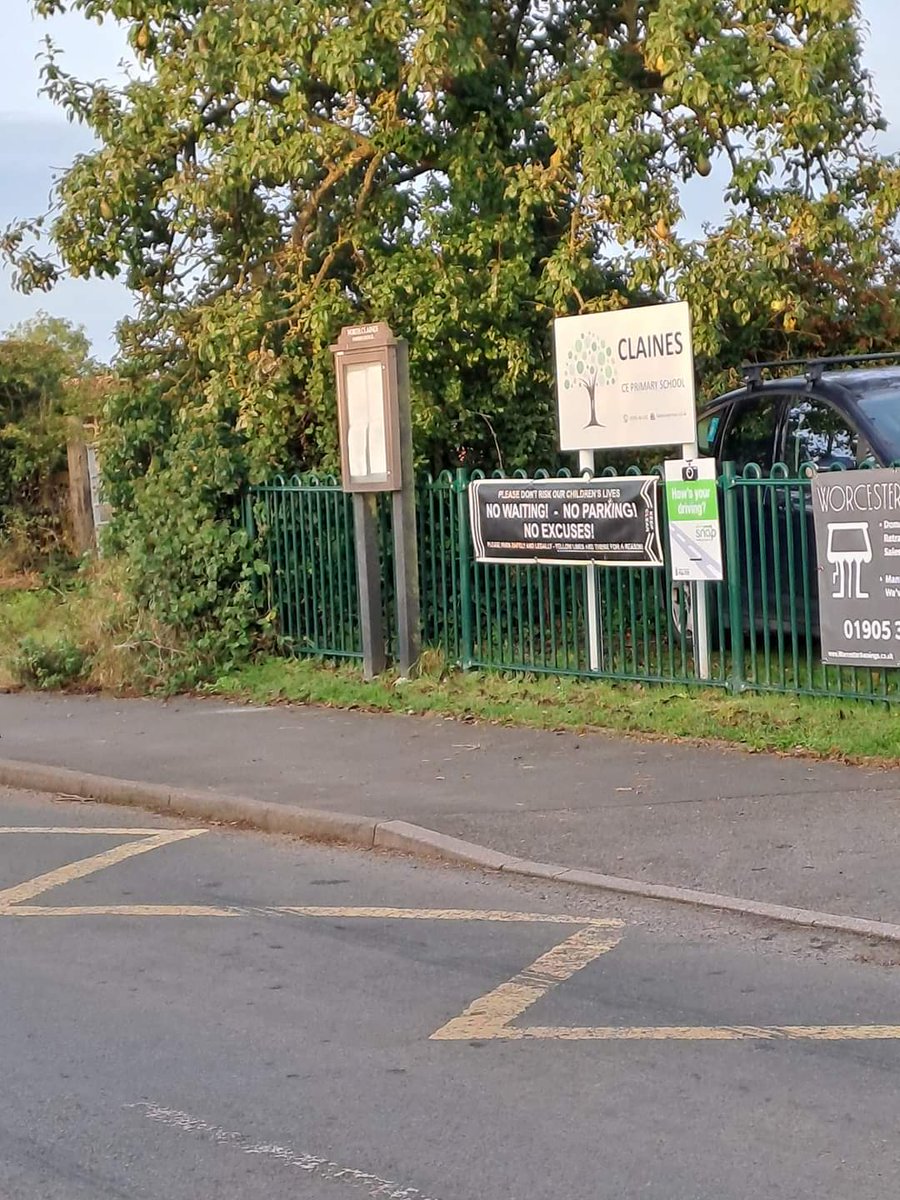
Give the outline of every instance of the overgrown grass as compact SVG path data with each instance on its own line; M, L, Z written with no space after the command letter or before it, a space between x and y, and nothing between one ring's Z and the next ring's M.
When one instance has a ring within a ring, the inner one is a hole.
M23 641L30 638L43 645L50 645L66 635L69 620L61 593L45 588L28 590L9 587L0 591L0 686L8 688L18 684L18 675L15 669L15 659L20 652Z
M0 587L0 688L32 687L104 690L125 694L174 691L172 682L190 658L190 651L177 644L146 616L137 615L125 599L116 563L88 564L81 571L58 578L52 574L53 585L33 587Z
M470 672L442 671L403 683L388 675L365 683L357 667L337 667L314 661L269 658L218 680L212 691L257 702L286 701L374 711L441 715L543 729L583 731L592 729L660 738L729 742L752 750L814 755L854 762L900 761L900 712L878 704L773 695L730 695L718 689L682 688Z

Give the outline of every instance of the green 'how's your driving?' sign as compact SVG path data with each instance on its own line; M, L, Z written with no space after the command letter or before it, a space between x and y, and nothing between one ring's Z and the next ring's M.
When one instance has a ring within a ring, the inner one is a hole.
M672 577L674 581L714 581L723 579L723 563L715 464L713 459L666 461L665 466L665 489Z

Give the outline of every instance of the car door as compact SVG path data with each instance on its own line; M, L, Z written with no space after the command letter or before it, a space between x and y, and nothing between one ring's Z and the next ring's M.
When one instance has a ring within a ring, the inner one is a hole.
M776 603L777 557L777 517L773 525L770 488L748 484L739 485L734 494L738 509L737 532L737 553L728 560L740 563L743 627L749 630L769 627L773 614L781 605ZM787 399L781 392L749 391L745 397L734 402L726 417L718 444L719 460L734 464L737 475L753 477L752 466L758 467L762 478L768 478L777 458L782 439L782 427Z
M773 392L750 392L745 398L734 402L727 415L719 444L719 454L722 462L732 462L740 475L752 464L758 465L763 475L767 477L776 459L777 449L781 443L781 428L786 399L783 395Z

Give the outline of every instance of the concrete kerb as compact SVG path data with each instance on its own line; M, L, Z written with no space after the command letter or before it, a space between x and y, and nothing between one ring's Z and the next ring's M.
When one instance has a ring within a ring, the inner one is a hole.
M448 861L524 877L711 909L792 925L854 934L900 943L900 925L658 884L527 860L400 820L382 821L349 814L325 812L251 799L102 776L42 764L0 759L0 785L117 805L140 807L160 813L219 823L239 824L266 832L285 834L314 841L338 843L364 849L384 849Z
M64 798L78 798L118 805L142 807L161 814L182 816L195 820L246 825L267 832L287 834L319 841L335 841L367 849L373 849L377 822L373 819L346 814L324 812L218 793L176 788L164 785L106 777L62 768L9 760L0 760L0 785L56 794Z

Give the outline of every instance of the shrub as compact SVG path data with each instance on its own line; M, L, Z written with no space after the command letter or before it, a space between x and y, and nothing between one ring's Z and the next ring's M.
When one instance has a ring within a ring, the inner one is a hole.
M65 636L51 642L46 642L31 636L20 639L18 650L11 663L12 674L21 685L46 690L54 690L73 686L84 682L90 670L91 660L88 652Z

